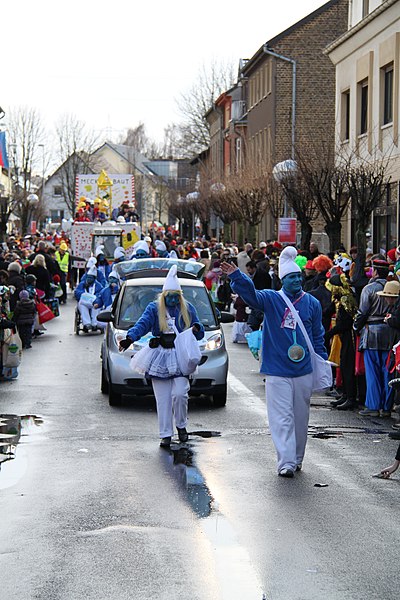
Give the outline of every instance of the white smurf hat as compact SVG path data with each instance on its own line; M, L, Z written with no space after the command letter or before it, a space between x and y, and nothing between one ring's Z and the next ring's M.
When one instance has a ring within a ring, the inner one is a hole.
M117 259L125 257L126 253L124 249L120 246L114 249L114 259Z
M91 266L88 271L87 274L90 275L97 277L97 268L95 266Z
M164 253L167 249L166 246L164 242L160 240L156 240L154 244L156 250L164 251Z
M165 280L162 291L177 291L182 292L181 288L177 275L177 266L173 265L170 269Z
M139 250L141 250L148 254L149 254L149 247L147 243L143 240L139 240L139 241L135 243L133 247L134 249L134 253L135 253Z
M300 268L295 261L298 253L294 246L286 246L281 253L279 258L278 273L281 280L289 273L301 272Z
M95 251L95 255L97 258L100 254L104 254L104 245L100 245L96 247Z
M92 256L88 259L88 260L86 264L86 269L90 269L91 267L96 265L96 258Z

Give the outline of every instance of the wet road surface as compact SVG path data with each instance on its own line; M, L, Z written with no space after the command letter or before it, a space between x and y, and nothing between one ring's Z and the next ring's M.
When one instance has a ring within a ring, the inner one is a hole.
M274 452L266 421L263 385L256 362L245 347L229 344L231 363L228 402L225 409L213 409L208 400L191 401L189 431L196 432L185 445L172 444L170 452L158 448L156 413L151 399L125 403L122 408L110 408L106 397L100 393L100 335L73 335L73 303L63 307L62 316L47 325L48 331L25 355L18 380L0 384L0 567L1 571L0 598L49 600L114 599L156 600L174 597L190 600L312 600L323 597L328 600L398 599L400 582L398 572L400 475L384 482L371 476L392 461L398 444L387 438L391 419L367 419L355 414L330 410L327 397L314 398L310 424L310 434L304 470L292 480L277 478Z

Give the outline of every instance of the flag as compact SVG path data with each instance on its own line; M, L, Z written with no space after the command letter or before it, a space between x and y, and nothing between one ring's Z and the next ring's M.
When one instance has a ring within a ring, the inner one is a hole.
M3 167L7 169L9 168L9 164L8 159L6 145L6 136L5 132L0 132L0 167Z

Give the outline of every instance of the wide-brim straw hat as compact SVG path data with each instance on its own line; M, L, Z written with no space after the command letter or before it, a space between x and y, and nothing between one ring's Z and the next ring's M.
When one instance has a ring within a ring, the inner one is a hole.
M387 297L398 297L400 292L400 282L395 280L386 283L383 290L375 293L380 296Z

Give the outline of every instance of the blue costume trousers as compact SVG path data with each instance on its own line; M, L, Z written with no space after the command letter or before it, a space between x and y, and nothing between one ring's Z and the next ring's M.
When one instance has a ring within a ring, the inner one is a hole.
M390 379L390 375L386 367L386 363L389 351L380 350L370 350L366 349L364 352L364 357L366 380L367 387L366 394L366 400L365 404L368 409L377 411L381 410L386 411L390 411L392 407L392 391L388 384Z

